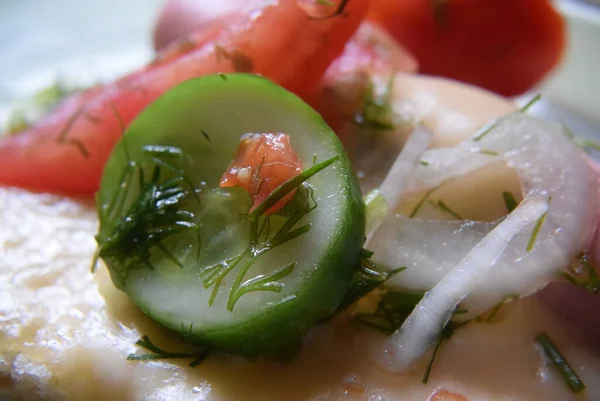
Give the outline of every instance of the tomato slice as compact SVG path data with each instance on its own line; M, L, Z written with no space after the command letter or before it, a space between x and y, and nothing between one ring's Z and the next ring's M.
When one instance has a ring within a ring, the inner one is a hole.
M0 140L0 158L3 167L0 171L0 184L74 195L90 195L98 189L103 168L114 146L129 123L145 108L167 90L189 79L214 73L243 72L262 75L296 93L316 84L328 66L342 51L347 40L351 37L365 14L368 4L367 0L340 1L327 3L332 12L331 18L314 19L294 2L272 2L242 14L229 15L184 40L167 47L153 63L115 82L84 93L71 100L24 132ZM345 4L343 13L332 15Z
M507 96L520 94L531 88L559 63L565 47L565 35L564 22L549 0L401 0L374 0L369 18L384 27L416 56L421 67L420 71L426 74L445 76L477 85Z
M282 133L263 133L259 134L246 134L242 136L236 156L229 168L224 173L220 181L220 187L240 186L251 195L253 202L251 211L255 209L261 202L279 186L302 172L302 162L291 145L289 136ZM264 213L268 215L280 210L295 196L295 189Z

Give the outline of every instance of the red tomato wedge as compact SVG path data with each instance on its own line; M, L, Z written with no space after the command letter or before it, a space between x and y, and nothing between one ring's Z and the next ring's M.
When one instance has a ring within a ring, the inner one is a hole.
M332 13L324 18L315 18L293 0L271 3L245 13L224 17L202 31L166 48L156 61L145 68L108 85L95 88L67 101L55 111L28 130L0 141L0 158L3 167L0 171L0 184L42 191L88 195L97 190L105 162L123 130L145 107L168 89L190 78L220 72L250 72L263 75L292 91L298 91L314 85L323 74L327 67L342 51L346 42L357 28L366 11L368 0L333 1L326 6Z
M408 48L418 59L422 73L445 76L477 85L507 96L520 94L531 88L559 63L565 47L565 33L564 22L549 0L375 0L370 12L369 18L387 29L397 40Z
M250 211L254 210L265 199L279 186L302 172L302 162L291 145L289 136L282 133L263 133L261 134L246 134L242 136L237 153L232 163L223 175L220 181L220 187L227 187L239 186L249 193L253 201ZM295 196L295 189L264 213L268 215L280 210Z

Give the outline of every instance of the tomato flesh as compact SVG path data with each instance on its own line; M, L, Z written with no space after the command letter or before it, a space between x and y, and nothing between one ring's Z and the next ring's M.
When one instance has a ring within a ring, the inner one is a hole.
M291 145L289 136L282 133L267 133L255 134L251 133L243 135L236 155L232 163L223 175L220 181L220 187L227 187L239 186L249 193L253 201L251 212L279 186L302 172L302 162ZM266 215L275 213L282 209L295 195L294 190L265 212Z

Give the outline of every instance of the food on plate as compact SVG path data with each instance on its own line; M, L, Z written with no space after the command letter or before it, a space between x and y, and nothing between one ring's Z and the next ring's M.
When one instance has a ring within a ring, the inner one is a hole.
M368 18L384 27L418 59L421 73L444 76L477 85L507 96L524 93L538 83L559 63L566 44L564 23L551 0L532 0L524 2L520 0L406 0L399 2L395 0L374 0Z
M600 361L594 341L598 333L579 319L567 324L554 299L586 312L570 291L576 287L596 298L600 285L594 266L599 186L596 170L567 127L528 115L539 96L521 108L485 90L444 79L413 75L416 64L390 36L371 23L359 24L366 2L271 2L252 13L229 9L196 25L188 38L208 44L186 51L184 39L167 45L153 64L116 82L146 80L198 60L211 60L227 34L249 46L253 42L239 32L252 32L261 37L290 21L266 62L275 75L263 77L244 71L213 72L209 63L195 66L198 73L162 81L151 99L129 104L115 85L98 86L67 99L33 127L4 140L11 145L42 135L44 124L66 118L68 109L83 119L88 108L76 109L83 99L98 98L113 142L70 142L79 152L105 155L94 182L98 189L95 200L33 192L8 186L0 187L0 314L0 388L20 399L334 399L493 400L501 398L562 400L593 399L600 393ZM285 58L282 43L302 28L334 35L339 42L323 55L301 53L322 45L303 45L291 71L286 59L277 68L268 61ZM61 169L59 157L50 166Z
M340 143L320 117L297 97L262 78L250 75L220 74L190 80L172 89L142 112L130 125L108 161L97 198L100 220L98 255L106 264L117 287L126 292L137 305L156 321L184 336L187 340L215 350L248 356L261 356L284 351L298 344L308 329L334 312L348 291L358 262L364 235L364 208L358 187ZM260 140L262 134L275 143L271 146L248 147L247 141ZM244 164L254 155L246 155L240 161L240 152L262 152L253 156L257 166ZM232 183L257 180L243 190ZM286 140L277 140L272 132L288 136Z
M0 183L37 190L71 194L91 194L97 190L103 167L122 130L112 108L117 110L125 124L129 124L138 113L167 89L192 77L221 72L249 72L260 74L293 91L300 91L316 83L329 64L343 49L345 42L353 34L366 10L367 0L354 0L329 3L316 11L299 7L293 2L282 2L252 7L223 24L223 29L201 32L166 48L155 60L140 70L106 85L94 87L68 99L47 116L19 135L3 138L0 142L0 157L6 167L0 171ZM334 16L343 6L343 17ZM320 15L327 11L331 17ZM311 17L314 11L318 17Z

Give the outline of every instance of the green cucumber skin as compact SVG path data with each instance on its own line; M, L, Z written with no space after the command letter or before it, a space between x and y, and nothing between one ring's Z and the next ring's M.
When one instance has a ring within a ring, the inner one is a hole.
M141 310L154 320L181 335L188 341L225 353L251 358L266 356L276 357L286 354L288 350L298 344L309 329L320 320L332 314L341 302L349 287L352 276L358 264L365 233L365 211L360 189L342 145L317 112L305 112L307 107L301 99L261 77L248 74L222 74L191 79L166 93L140 114L127 130L126 135L137 129L136 121L153 110L171 102L178 102L196 86L214 89L222 85L240 84L246 90L269 90L292 107L298 107L324 134L335 138L331 143L331 151L340 157L335 163L346 188L347 192L342 221L330 237L337 237L337 241L324 252L309 277L304 276L302 285L294 292L293 298L264 309L258 314L240 323L211 328L191 327L182 327L181 323L157 316L143 299L131 297ZM122 157L116 154L122 145L121 140L106 166L100 193L99 201L105 203L112 195L111 190L103 191L103 187L110 187L123 163ZM201 304L201 308L210 306Z

